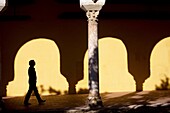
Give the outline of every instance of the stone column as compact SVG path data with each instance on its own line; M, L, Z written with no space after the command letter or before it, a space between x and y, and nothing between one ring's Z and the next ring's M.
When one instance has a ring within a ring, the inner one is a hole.
M0 82L1 80L2 76L1 78L2 74L1 71L2 73L2 65L1 67L2 63L1 58L2 53L1 55L2 43L1 44L2 41L0 36Z
M1 80L1 50L2 44L1 35L0 37L0 82ZM5 6L6 2L6 0L1 0L0 3L0 13L1 11Z
M2 59L1 61L2 56L1 58L2 52L1 54L2 50L2 38L0 35L0 112L1 112L4 104L2 98L2 86L1 82L2 76ZM5 6L6 0L1 0L0 3L0 13L1 11Z
M89 74L88 72L89 76L89 90L88 103L91 108L101 107L103 106L101 98L99 92L99 70L98 53L98 28L97 17L99 13L99 11L92 10L91 12L90 10L86 12L86 14L88 18L88 62L89 70L88 68Z
M0 113L2 111L4 104L3 100L2 99L2 86L1 82L2 78L2 59L1 61L2 56L1 58L2 52L2 44L1 35L0 37Z

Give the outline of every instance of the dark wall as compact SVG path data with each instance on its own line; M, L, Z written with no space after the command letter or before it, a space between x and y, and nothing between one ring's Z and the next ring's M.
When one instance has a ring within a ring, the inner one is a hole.
M79 8L79 4L70 4L58 3L54 0L49 0L48 2L45 0L31 0L32 2L16 4L12 3L2 12L0 16L0 33L2 52L2 77L1 82L2 94L6 96L6 87L8 83L14 79L14 62L15 56L20 47L27 42L31 40L44 37L48 39L55 41L60 50L61 66L61 72L66 78L69 84L69 93L75 93L75 86L79 80L83 79L83 63L84 55L87 49L87 20L83 11ZM99 38L108 37L106 36L120 38L124 43L127 49L128 55L128 68L130 73L134 76L136 83L136 90L138 91L142 90L142 85L145 79L149 77L150 73L150 55L153 48L157 42L164 38L168 37L170 34L170 20L168 16L157 13L152 16L148 16L148 13L145 13L145 4L141 5L139 4L133 5L133 9L131 4L123 4L123 9L119 10L119 6L122 4L109 4L104 7L99 16ZM110 11L113 6L115 10ZM143 12L139 12L141 9ZM137 11L134 13L133 11Z

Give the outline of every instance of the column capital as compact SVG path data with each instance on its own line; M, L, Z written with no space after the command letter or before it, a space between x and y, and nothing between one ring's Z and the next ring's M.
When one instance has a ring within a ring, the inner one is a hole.
M86 12L86 15L88 19L88 21L98 21L97 16L98 18L99 12L98 10L90 10Z

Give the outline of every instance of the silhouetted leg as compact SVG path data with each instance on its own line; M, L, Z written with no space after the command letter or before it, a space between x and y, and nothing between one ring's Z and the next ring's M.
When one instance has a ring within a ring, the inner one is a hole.
M42 100L39 94L36 86L34 86L34 92L37 99L39 103L42 101Z
M27 105L30 97L33 90L32 86L29 86L29 89L25 97L24 104Z
M42 100L39 94L36 86L34 88L34 92L37 99L40 105L42 104L47 100Z

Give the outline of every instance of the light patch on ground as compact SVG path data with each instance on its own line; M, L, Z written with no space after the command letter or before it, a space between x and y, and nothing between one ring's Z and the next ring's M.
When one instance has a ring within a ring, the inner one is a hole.
M129 98L135 99L139 99L144 97L142 96L145 95L149 93L149 91L144 91L136 93L136 95Z
M136 94L141 95L145 95L150 93L150 91L144 91L140 92L136 93Z
M152 104L159 103L165 103L170 102L170 98L168 97L163 97L165 98L160 98L154 101L153 101L148 102Z
M135 99L139 99L144 97L142 96L133 96L129 98Z
M109 93L105 94L104 98L107 99L119 97L126 95L130 93L133 93L131 92L116 92L112 93Z

